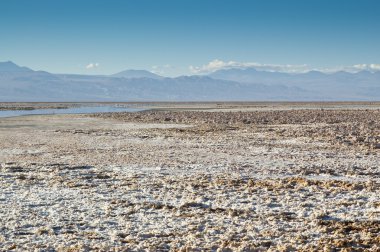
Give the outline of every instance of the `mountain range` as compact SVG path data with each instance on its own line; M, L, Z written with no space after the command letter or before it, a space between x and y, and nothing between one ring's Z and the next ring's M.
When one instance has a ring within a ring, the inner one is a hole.
M356 73L343 72L327 73L312 71L306 73L292 74L287 73L259 71L252 68L241 69L237 68L220 70L207 75L182 76L173 78L164 77L144 70L128 70L111 75L99 75L55 74L43 71L35 71L26 67L21 67L12 62L0 62L0 102L23 101L360 101L371 101L380 100L380 72L363 71Z

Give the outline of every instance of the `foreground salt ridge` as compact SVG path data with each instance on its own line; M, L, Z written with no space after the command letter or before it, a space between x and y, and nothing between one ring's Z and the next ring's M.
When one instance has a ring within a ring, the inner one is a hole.
M35 117L24 123L16 120L0 123L1 152L1 204L0 217L5 220L0 233L2 247L22 250L30 248L50 249L117 249L175 250L189 248L248 250L253 248L279 250L320 250L326 248L352 248L375 251L379 249L380 235L379 161L377 146L377 110L363 116L363 111L329 112L324 116L311 112L291 111L286 114L266 113L266 121L257 122L263 115L255 113L249 115L224 113L175 112L149 112L134 114L104 114L106 120L74 116ZM193 124L176 127L176 122ZM5 127L17 123L19 128ZM335 136L335 132L342 133L339 139ZM373 126L364 126L373 120Z

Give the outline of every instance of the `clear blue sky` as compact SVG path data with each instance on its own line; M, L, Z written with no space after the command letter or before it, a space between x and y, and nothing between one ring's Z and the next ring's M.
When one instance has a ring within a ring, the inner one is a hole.
M315 67L324 67L347 66L358 64L380 64L380 0L374 0L60 0L0 0L0 61L10 60L36 70L45 70L56 73L65 73L108 74L127 69L143 69L152 70L152 66L166 75L190 74L189 65L202 66L215 59L226 61L255 62L270 64L305 64ZM98 67L86 69L89 63L99 63Z

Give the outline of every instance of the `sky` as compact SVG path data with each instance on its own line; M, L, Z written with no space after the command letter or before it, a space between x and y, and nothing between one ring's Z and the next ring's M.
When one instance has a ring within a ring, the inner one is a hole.
M144 69L168 76L200 74L231 67L255 67L267 70L296 72L317 69L329 71L345 69L359 69L380 70L380 0L374 0L63 0L0 0L0 61L12 61L19 65L27 66L35 70L43 70L56 73L99 74L110 74L129 69Z

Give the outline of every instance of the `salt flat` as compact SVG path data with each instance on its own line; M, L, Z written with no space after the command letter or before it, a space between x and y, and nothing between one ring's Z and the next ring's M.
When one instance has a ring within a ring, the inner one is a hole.
M342 249L364 251L378 251L380 247L380 108L375 104L343 104L325 106L322 110L318 104L299 104L263 105L265 109L252 109L252 105L228 104L153 105L157 109L134 113L114 113L110 114L29 116L0 119L0 247L4 250L53 250L66 251L99 250L196 251L200 250L245 251L302 251Z

